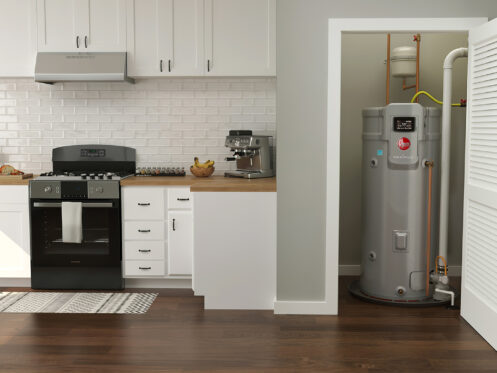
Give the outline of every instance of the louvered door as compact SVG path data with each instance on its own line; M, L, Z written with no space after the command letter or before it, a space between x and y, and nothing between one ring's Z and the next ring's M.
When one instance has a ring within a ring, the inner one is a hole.
M466 160L463 240L463 260L461 314L493 347L497 349L497 19L470 31L469 36L468 95L466 146Z

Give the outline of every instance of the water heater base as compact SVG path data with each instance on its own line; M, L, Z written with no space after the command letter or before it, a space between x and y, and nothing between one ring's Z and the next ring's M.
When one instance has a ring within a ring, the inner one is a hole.
M450 304L450 300L444 301L439 301L432 298L420 300L410 300L390 299L382 298L371 296L362 291L360 287L359 280L354 280L349 286L349 292L354 296L360 299L368 302L380 304L393 306L410 307L428 307L446 305Z

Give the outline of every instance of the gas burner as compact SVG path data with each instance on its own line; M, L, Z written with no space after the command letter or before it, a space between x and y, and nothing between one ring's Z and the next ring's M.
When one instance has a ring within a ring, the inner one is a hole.
M113 172L101 171L80 171L56 173L52 171L48 172L42 173L40 175L41 177L59 179L64 180L68 179L75 180L79 179L86 180L118 180L123 178L127 176L132 176L128 173L122 172L117 173Z

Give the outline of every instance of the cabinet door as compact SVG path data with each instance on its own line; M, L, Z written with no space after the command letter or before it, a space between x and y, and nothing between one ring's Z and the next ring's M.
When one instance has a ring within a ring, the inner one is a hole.
M192 262L193 240L193 217L191 211L169 211L169 232L168 255L168 275L192 275Z
M275 75L275 11L276 7L275 0L205 0L205 47L207 75L228 76L262 76Z
M169 55L171 59L171 70L167 69L168 75L185 76L204 75L203 36L204 0L173 0L171 11L172 16L168 18L172 22L170 28L171 41L167 44L171 44Z
M84 5L85 0L37 0L38 41L38 51L62 52L81 51L84 49L79 31L82 22L81 17L78 12L85 8Z
M31 0L2 0L0 3L0 51L2 51L0 61L0 77L32 77L34 74L34 68L36 52L36 8L35 3Z
M78 16L83 17L81 33L82 37L82 47L85 51L98 52L113 52L126 51L126 5L124 0L84 0L84 8Z
M27 200L27 192L26 195L26 204L13 204L1 203L0 209L0 277L7 278L30 278L30 257L29 234L29 214Z
M154 76L160 76L165 74L167 61L165 61L167 53L171 48L170 44L172 39L171 32L167 30L167 25L172 23L167 18L171 16L172 0L127 0L127 41L128 63L128 74L135 77Z
M170 76L203 75L203 0L127 0L127 42L129 74L136 77L143 76Z

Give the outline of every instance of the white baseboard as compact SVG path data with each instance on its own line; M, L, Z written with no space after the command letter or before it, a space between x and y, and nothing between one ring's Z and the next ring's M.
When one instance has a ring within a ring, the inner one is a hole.
M192 279L146 279L130 278L126 278L125 281L125 288L167 288L192 289Z
M342 276L359 276L361 273L361 266L359 265L340 265L339 268L339 275ZM449 273L451 276L455 276L457 277L461 276L462 271L462 267L460 266L449 266Z

